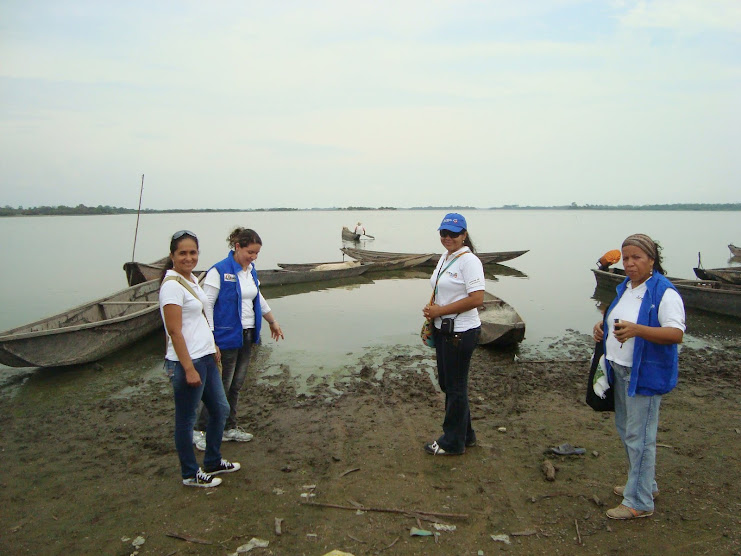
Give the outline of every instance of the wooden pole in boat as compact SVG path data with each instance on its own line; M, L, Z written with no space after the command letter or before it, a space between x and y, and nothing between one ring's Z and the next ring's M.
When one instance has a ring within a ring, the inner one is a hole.
M134 242L132 252L132 257L131 261L134 262L135 260L135 248L137 239L138 229L140 214L141 206L143 191L144 178L144 174L142 174L141 182L140 195L139 204L138 208Z

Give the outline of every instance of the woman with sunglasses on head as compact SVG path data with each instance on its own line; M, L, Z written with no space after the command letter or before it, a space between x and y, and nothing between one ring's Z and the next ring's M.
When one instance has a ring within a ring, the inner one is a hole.
M263 318L268 322L272 338L277 341L284 338L281 328L259 289L259 282L254 264L262 247L262 240L255 230L238 227L231 232L227 240L231 249L227 256L209 269L204 282L204 290L207 298L205 312L212 326L216 343L221 352L223 386L230 409L225 425L223 440L244 442L252 440L253 435L237 427L237 409L240 391L246 379L252 345L260 342L261 323ZM207 447L204 432L208 418L208 409L204 406L197 421L193 437L196 447L202 451Z
M434 319L433 335L435 343L439 386L445 394L445 416L443 424L443 434L435 441L425 444L424 450L433 455L463 455L465 448L476 445L476 437L471 425L468 392L468 378L470 361L481 331L481 325L477 308L482 305L484 298L485 281L482 263L474 253L475 249L468 233L466 220L461 214L451 213L445 216L439 228L440 240L446 251L441 257L430 280L434 293L434 300L423 308L424 318Z
M218 353L210 327L203 311L206 296L192 273L200 256L197 236L192 232L183 229L171 237L169 259L162 277L159 295L160 308L167 336L167 348L165 367L173 388L175 407L175 443L180 461L183 485L198 487L216 487L223 481L213 475L240 470L240 464L227 461L221 457L220 449L224 425L229 409L217 366ZM192 443L197 410L201 400L209 410L210 416L206 430L206 446L203 468L198 466Z
M628 457L628 478L624 485L614 486L613 493L623 498L621 504L607 511L608 518L623 520L650 517L654 510L654 501L659 493L655 475L656 445L661 397L676 386L678 378L678 344L682 342L686 326L683 301L671 281L665 277L661 262L660 246L646 234L634 234L625 239L622 245L622 257L626 278L617 288L617 295L605 313L604 320L594 324L593 335L596 342L603 342L608 380L614 390L615 412L615 425Z

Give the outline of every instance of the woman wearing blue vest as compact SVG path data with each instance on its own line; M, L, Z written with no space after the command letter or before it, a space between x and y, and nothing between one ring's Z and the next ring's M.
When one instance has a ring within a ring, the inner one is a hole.
M603 341L608 379L614 391L615 407L615 425L626 452L629 465L627 483L613 487L614 494L622 497L622 503L606 513L611 519L634 519L652 516L659 491L655 477L656 443L661 396L676 387L678 375L678 344L682 342L685 328L685 312L681 297L670 281L665 277L661 262L660 247L646 234L633 234L622 243L622 257L626 278L617 288L617 296L605 313L604 321L596 323L593 332L595 341Z
M223 441L251 441L253 435L237 427L237 409L240 391L246 379L252 345L260 342L261 322L263 318L268 322L272 339L284 338L281 328L259 290L259 282L254 264L262 247L262 240L254 230L239 227L226 238L231 250L227 257L215 264L207 273L204 284L207 300L204 310L213 330L216 343L221 352L222 370L222 381L230 409L225 425ZM193 441L198 449L204 450L206 446L203 431L208 419L208 410L203 407L194 432Z
M445 216L439 228L440 241L446 251L440 258L430 280L434 295L433 301L422 309L425 318L434 320L433 336L435 343L439 388L445 393L445 415L442 428L444 433L436 440L425 444L423 450L432 455L459 455L464 453L466 448L476 445L476 435L472 429L468 393L468 381L470 361L481 331L481 323L477 308L483 304L485 281L482 263L474 253L474 246L468 233L466 219L458 213L450 213Z

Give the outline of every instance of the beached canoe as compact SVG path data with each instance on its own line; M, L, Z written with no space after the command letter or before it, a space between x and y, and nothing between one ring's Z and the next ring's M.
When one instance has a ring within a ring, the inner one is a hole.
M741 286L714 281L700 280L688 280L668 277L679 292L683 300L685 307L739 318L741 314ZM614 291L615 287L625 279L624 269L611 268L606 271L591 269L595 276L598 288Z
M355 233L345 226L343 226L341 234L342 240L349 241L360 241L361 235Z
M104 298L93 301L66 311L60 314L0 333L0 363L14 367L52 367L88 363L99 359L133 343L162 326L158 302L159 280L152 280L122 290Z
M477 344L495 347L505 347L521 342L525 335L525 323L515 309L503 300L485 291L484 304L478 308L481 324L481 333Z
M373 251L355 248L344 247L340 250L353 259L363 262L378 262L408 256L428 256L422 265L429 266L435 266L440 257L441 253L414 254L410 253L401 253ZM483 264L495 263L507 261L518 257L528 252L527 249L522 251L491 252L481 253L476 253Z
M741 257L741 247L737 247L733 244L729 244L728 247L733 257Z
M730 284L741 285L741 267L731 267L707 269L697 267L693 269L698 279L703 280L713 280Z
M367 265L357 264L357 265L346 267L332 267L318 268L314 270L294 270L276 269L258 270L257 273L261 286L276 286L330 280L334 280L359 276L367 271L369 267Z

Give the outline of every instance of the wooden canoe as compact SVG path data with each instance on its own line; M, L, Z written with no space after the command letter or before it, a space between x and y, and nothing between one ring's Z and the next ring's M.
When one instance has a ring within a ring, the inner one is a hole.
M366 267L366 272L386 270L394 270L414 267L423 263L428 259L427 255L412 255L384 261L364 263L358 261L340 261L324 263L306 263L300 264L278 263L279 267L285 270L300 271L315 271L330 268L333 266L337 268L343 268L347 266L356 266L361 265Z
M0 363L14 367L52 367L88 363L99 359L133 343L162 326L158 302L159 280L152 280L122 290L104 298L93 301L66 311L60 314L0 333Z
M150 280L159 279L167 261L168 256L151 263L126 262L123 266L127 279L127 283L131 286L145 282Z
M296 270L276 269L258 270L257 273L261 286L278 286L282 285L334 280L359 276L367 271L369 267L366 265L358 264L358 265L345 268L328 269L320 270Z
M741 285L741 267L731 267L707 269L697 267L693 269L698 279L703 280L713 280L730 284Z
M521 342L525 335L525 323L515 309L503 300L486 291L483 305L478 308L481 325L481 333L478 344L494 347L505 347Z
M341 236L342 240L349 241L360 241L361 235L355 233L348 228L343 225Z
M426 255L427 259L422 264L426 266L435 266L440 257L441 253L414 254L410 253L401 253L374 251L356 248L342 247L341 251L352 258L364 262L378 262L408 256L421 256ZM528 250L518 251L495 252L475 253L483 264L495 263L502 262L516 258L528 252Z
M733 244L729 244L728 247L733 257L741 257L741 247L737 247Z
M714 281L700 280L688 280L668 277L679 292L683 300L685 307L738 318L741 317L741 286ZM614 292L614 288L625 279L624 269L611 268L606 271L591 269L595 276L598 288L608 289Z

